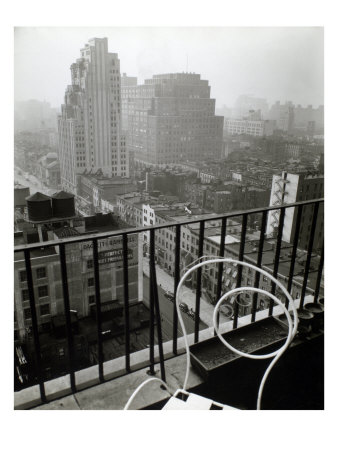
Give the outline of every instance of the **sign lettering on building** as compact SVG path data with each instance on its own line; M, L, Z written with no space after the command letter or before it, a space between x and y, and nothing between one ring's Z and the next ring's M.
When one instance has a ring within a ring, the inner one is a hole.
M106 239L98 240L98 261L100 265L118 263L123 261L123 255L122 236L107 238ZM137 236L130 235L132 236L128 236L128 244L127 257L131 265L138 263L138 240ZM92 259L93 255L93 242L86 242L81 244L82 256L86 259Z

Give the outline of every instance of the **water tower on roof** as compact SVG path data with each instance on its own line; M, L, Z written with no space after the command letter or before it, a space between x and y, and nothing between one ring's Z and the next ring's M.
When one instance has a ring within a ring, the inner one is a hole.
M58 218L69 218L75 216L75 208L74 195L70 193L63 191L55 193L52 197L52 207L53 217Z
M46 220L50 220L52 217L52 211L51 198L37 191L36 193L26 198L27 207L28 211L28 218L30 222L41 222Z

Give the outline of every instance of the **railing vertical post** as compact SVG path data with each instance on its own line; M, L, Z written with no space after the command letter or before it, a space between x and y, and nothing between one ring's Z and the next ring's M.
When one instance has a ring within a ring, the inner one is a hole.
M304 276L302 288L300 304L300 308L303 308L305 296L308 277L312 253L313 244L316 226L319 206L319 203L315 203L314 208L311 227L307 251L307 258L304 270Z
M40 391L40 397L43 403L47 401L45 393L45 389L42 375L41 352L39 336L38 327L37 317L36 313L34 291L32 275L30 256L30 252L29 248L24 250L25 263L27 278L27 282L29 294L30 309L31 313L32 326L34 342L34 346L36 357L36 361L37 377L39 385Z
M153 295L155 310L157 330L158 345L160 362L161 373L161 377L164 382L165 380L165 374L164 359L163 348L162 335L161 320L159 303L157 286L156 271L155 261L154 258L151 258L150 263L150 269L152 273L152 281ZM155 231L153 228L150 232L150 245L153 250L155 246L154 242L155 240L154 236Z
M264 248L264 239L266 230L267 220L267 211L263 211L262 215L260 235L256 266L260 269L262 264L262 259ZM254 293L253 297L252 312L251 322L255 322L256 316L257 306L257 302L258 294ZM260 272L256 271L255 276L254 287L258 289L260 277Z
M202 267L197 268L197 284L196 291L195 314L195 321L194 338L194 342L197 343L199 338L199 333L200 311L200 300L201 296L202 276ZM203 255L204 233L205 224L202 220L200 223L199 237L198 258L201 258Z
M72 328L71 323L70 306L68 285L67 270L65 250L65 244L59 244L60 253L60 257L61 271L63 292L64 306L65 315L66 323L67 339L68 349L69 362L70 378L72 392L75 393L76 391L75 375L74 370L74 349Z
M128 282L129 284L128 275L128 235L124 234L122 238L123 250L123 267L124 289L124 321L125 343L125 355L126 371L130 373L130 333L129 326L130 328L129 309L129 287Z
M299 205L297 209L297 216L294 236L293 241L293 246L290 265L287 290L291 295L292 288L292 284L294 271L295 263L297 255L297 251L299 236L300 227L303 207L303 205ZM286 300L285 305L287 309L289 305L289 301L287 298Z
M225 248L225 244L226 228L227 220L228 219L224 218L222 219L221 232L220 246L219 253L219 257L222 258L224 257ZM220 299L221 295L222 287L223 263L221 261L218 266L217 285L216 302ZM219 326L220 313L218 311L217 318L217 325ZM214 331L214 335L216 335L215 329Z
M314 297L314 302L317 303L319 294L320 286L322 275L324 260L324 240L322 243L321 254L318 269L316 284L315 292Z
M285 207L282 207L280 213L279 219L279 223L277 237L276 248L275 252L274 261L273 275L277 280L278 274L279 261L280 255L281 247L283 231L285 214ZM273 305L274 301L270 298L269 307L269 315L273 315ZM271 287L271 292L274 296L276 289L276 285L273 283Z
M176 224L176 231L175 236L176 234L175 251L175 271L174 288L174 292L173 315L173 353L177 356L177 347L178 325L178 319L176 307L176 293L180 278L180 240L181 226Z
M242 217L241 239L240 244L238 261L243 261L245 247L245 243L247 224L247 220L248 214L244 213ZM233 328L236 329L238 324L238 313L239 307L238 303L240 296L238 296L235 305L234 313ZM242 275L242 270L243 266L239 265L241 266L238 266L238 271L236 284L236 288L240 287Z
M155 374L154 367L154 355L155 333L155 326L154 321L155 323L154 310L154 294L153 285L154 281L152 267L152 259L154 259L155 248L154 243L152 240L152 236L150 231L150 244L149 249L150 253L149 266L149 288L150 310L150 327L149 332L150 330L149 343L149 355L150 359L149 374Z
M98 245L97 238L93 238L93 256L94 270L95 288L96 310L97 329L98 343L98 358L99 378L100 382L104 382L103 363L104 358L103 355L102 329L101 305L100 286L99 264L98 261Z

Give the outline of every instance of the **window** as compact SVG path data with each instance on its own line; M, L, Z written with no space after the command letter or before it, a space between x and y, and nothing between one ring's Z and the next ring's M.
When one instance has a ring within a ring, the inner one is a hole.
M26 319L30 319L31 317L31 312L30 308L25 308L24 311L24 318Z
M44 315L50 314L50 305L48 304L42 304L44 305L40 305L40 314L41 316Z
M43 278L47 277L46 276L46 268L44 267L40 267L42 268L37 268L36 271L36 276L38 279Z
M89 294L88 299L89 304L91 304L95 303L95 295L90 295Z
M91 259L89 260L87 260L87 269L92 269L93 267L93 260Z
M22 297L22 301L28 301L29 299L29 293L28 289L23 289L21 292Z
M46 285L42 286L39 286L38 289L38 297L44 297L48 296L48 286Z
M93 287L94 285L94 278L88 278L87 283L88 281L88 287Z
M19 272L20 282L24 282L27 281L27 274L25 270Z

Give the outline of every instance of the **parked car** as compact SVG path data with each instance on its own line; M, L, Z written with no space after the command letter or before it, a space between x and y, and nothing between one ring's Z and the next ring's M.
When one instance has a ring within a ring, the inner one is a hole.
M189 310L188 306L187 305L187 304L182 302L182 303L179 304L179 307L182 312L187 313Z

